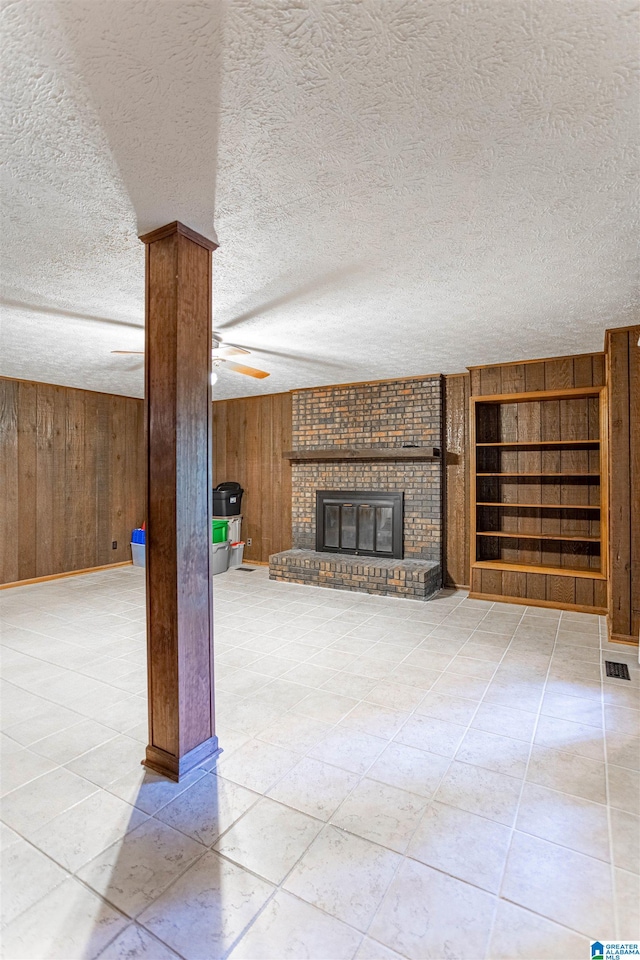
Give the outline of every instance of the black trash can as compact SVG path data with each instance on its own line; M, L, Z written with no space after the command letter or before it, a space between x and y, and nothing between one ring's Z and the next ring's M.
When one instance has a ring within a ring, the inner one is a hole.
M241 513L241 505L243 489L239 483L235 482L225 482L218 485L213 491L213 517L227 517L236 516Z

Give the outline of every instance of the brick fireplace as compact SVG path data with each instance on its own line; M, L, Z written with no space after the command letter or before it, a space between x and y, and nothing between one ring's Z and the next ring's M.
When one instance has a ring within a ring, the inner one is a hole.
M293 450L288 454L292 462L292 550L270 557L270 578L321 584L343 589L426 598L441 586L442 512L442 379L439 375L401 380L336 386L295 391L292 396ZM377 493L402 492L404 504L402 538L404 557L391 559L360 554L352 555L316 551L316 495L318 491L336 491Z

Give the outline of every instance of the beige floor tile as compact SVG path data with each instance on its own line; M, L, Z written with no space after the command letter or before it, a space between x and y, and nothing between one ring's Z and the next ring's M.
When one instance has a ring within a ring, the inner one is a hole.
M526 770L529 754L529 743L506 736L500 736L475 729L470 729L465 735L456 754L456 760L478 766L514 777L523 778Z
M198 780L205 776L206 772L203 768L197 768L182 778L178 784L140 765L108 785L107 791L148 814L153 815L161 808L183 793Z
M263 703L281 712L296 708L297 704L306 699L311 688L300 683L292 682L286 677L272 679L264 686L257 690L249 699Z
M299 960L303 957L313 960L350 960L361 939L361 934L334 917L329 916L311 905L283 891L279 891L243 937L230 956L231 960Z
M337 695L324 690L311 693L296 705L296 712L324 722L337 723L347 715L357 704L357 700Z
M636 772L640 771L640 738L635 737L623 734L616 734L607 738L606 749L608 763L615 766L619 766Z
M322 822L267 798L263 798L231 827L215 844L215 849L229 859L275 884L279 884L299 859L323 826Z
M417 794L427 799L433 796L449 766L450 759L396 742L391 742L368 771L368 778Z
M127 920L119 913L74 878L69 878L22 914L3 930L3 948L5 957L15 960L32 960L36 957L51 960L68 960L78 958L93 960L103 949L127 924Z
M304 754L327 735L333 728L331 724L305 717L292 711L284 714L273 723L261 731L259 739L299 754Z
M187 960L219 960L226 955L247 926L251 923L274 891L274 887L238 866L225 860L214 851L210 851L192 866L139 917L140 923Z
M315 841L286 881L283 887L301 898L362 931L366 930L383 897L400 861L397 854L361 838L343 832L329 825Z
M327 736L313 746L309 751L309 756L342 768L356 774L364 774L386 746L387 741L360 732L350 727L338 724Z
M530 742L534 733L537 717L535 713L529 713L510 707L487 703L481 703L471 722L472 728L482 730L486 732L506 736L526 742Z
M406 711L394 709L363 701L356 706L344 719L343 724L358 730L369 735L389 741L397 732L410 714Z
M594 940L613 922L613 893L611 885L611 873L600 861L544 840L524 835L516 831L508 858L501 894L505 898Z
M221 755L216 764L216 773L220 776L260 793L265 792L299 761L298 754L259 740L250 740L227 757Z
M1 874L3 892L1 904L1 921L3 926L9 923L66 879L69 874L31 845L17 836L16 841L3 851Z
M78 873L78 877L126 915L134 917L153 902L194 860L205 852L205 847L168 826L153 819L149 819L117 841L88 863Z
M477 701L463 699L429 691L424 696L415 710L416 714L459 724L465 726L470 722L478 707Z
M415 715L409 718L394 738L397 742L433 753L448 757L454 756L465 734L465 726L429 717Z
M101 787L105 787L121 776L126 770L138 768L145 753L141 750L139 742L123 735L119 735L87 752L66 764L66 768Z
M521 780L468 764L454 761L443 779L435 797L438 801L449 804L478 815L510 826L514 823L521 787Z
M617 868L614 872L614 877L617 913L618 913L618 923L617 938L624 940L632 940L638 937L638 931L640 927L640 877L637 873L633 873Z
M62 812L97 791L98 787L79 777L64 768L57 768L10 793L2 800L2 815L4 822L29 840L35 832Z
M606 802L606 769L603 763L581 756L534 745L527 774L527 780L537 784L600 803Z
M27 749L16 744L9 753L5 748L3 753L0 776L1 795L4 796L55 769L58 764L50 759L40 755L31 748Z
M610 858L609 832L606 806L530 783L526 783L522 795L516 825L519 830L608 862Z
M209 772L155 814L158 819L205 845L209 846L259 799L259 795L241 786Z
M374 679L344 672L339 672L321 689L352 699L358 700L366 696L379 682Z
M589 956L590 940L585 937L512 903L502 900L499 902L488 953L488 960L558 960L582 960Z
M608 738L613 734L625 734L637 737L640 735L640 710L616 706L607 703L605 706L605 725Z
M428 806L412 839L407 853L410 857L459 879L467 881L492 893L498 892L511 836L511 828L468 812L435 801Z
M383 945L369 937L364 937L360 946L355 955L354 960L402 960L401 955Z
M345 800L330 820L333 825L401 853L405 852L426 805L426 800L412 793L372 780L364 778Z
M380 680L363 698L379 705L402 711L411 711L420 703L424 695L422 690L413 686L388 680Z
M573 753L591 759L603 762L605 758L604 753L604 741L600 731L596 728L585 724L562 720L558 718L540 716L534 739L535 744L556 749L566 753Z
M412 960L430 958L454 957L458 960L476 960L484 955L489 936L494 908L494 898L488 893L417 862L405 859L396 875L368 933Z
M602 706L600 700L594 700L581 697L549 692L544 695L540 712L544 715L588 725L601 729L602 725Z
M127 832L133 829L146 819L146 814L104 790L100 790L62 813L31 836L31 841L67 870L74 872Z
M485 695L489 685L486 680L459 674L443 673L434 684L431 692L465 699L479 701Z
M90 719L85 719L74 725L34 743L31 747L32 751L60 765L67 763L80 755L109 740L116 736L114 730L102 724Z
M271 798L324 821L328 820L358 781L357 775L321 761L310 758L302 758L267 794Z
M100 960L180 960L177 954L150 934L143 928L136 924L131 924L116 937L100 955Z
M610 814L612 837L612 843L614 862L616 866L635 873L640 873L640 818L624 811L611 807Z
M613 807L640 816L640 776L638 772L608 763L608 779L609 801Z

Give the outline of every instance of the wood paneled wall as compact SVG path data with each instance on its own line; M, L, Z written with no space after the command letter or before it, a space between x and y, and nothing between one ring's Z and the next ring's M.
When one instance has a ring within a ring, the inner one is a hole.
M270 554L291 548L291 463L282 457L283 452L291 449L291 394L278 394L218 401L213 403L213 485L226 481L238 481L244 489L242 505L242 538L245 542L245 560L266 563ZM251 547L246 541L251 538Z
M469 407L470 379L469 374L445 376L444 432L445 438L445 518L444 581L447 586L470 586L469 505Z
M640 325L608 331L605 342L609 391L610 477L609 484L610 506L609 516L610 530L610 579L609 630L612 639L637 642L640 629L640 349L638 345Z
M130 560L130 531L144 520L145 506L143 400L31 382L0 378L0 580L1 584ZM112 549L112 541L117 541L117 549Z

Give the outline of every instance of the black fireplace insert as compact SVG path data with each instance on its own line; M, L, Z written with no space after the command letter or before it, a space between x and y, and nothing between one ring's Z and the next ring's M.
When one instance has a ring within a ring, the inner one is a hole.
M403 502L404 496L403 492L371 491L316 491L316 551L403 559Z

